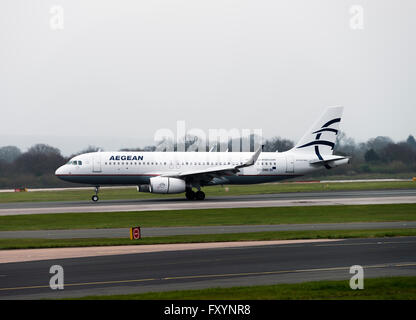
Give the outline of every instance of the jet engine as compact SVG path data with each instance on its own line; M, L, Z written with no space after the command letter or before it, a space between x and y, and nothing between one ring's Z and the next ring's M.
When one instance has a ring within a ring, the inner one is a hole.
M158 177L154 177L150 179L150 185L138 185L138 192L148 192L160 194L168 194L181 193L185 192L186 186L186 182L182 179L166 177Z

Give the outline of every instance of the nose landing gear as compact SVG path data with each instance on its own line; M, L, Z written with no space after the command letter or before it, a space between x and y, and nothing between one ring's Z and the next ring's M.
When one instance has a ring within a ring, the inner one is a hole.
M92 196L92 201L97 202L99 200L98 195L99 190L99 186L96 186L95 189L95 195Z

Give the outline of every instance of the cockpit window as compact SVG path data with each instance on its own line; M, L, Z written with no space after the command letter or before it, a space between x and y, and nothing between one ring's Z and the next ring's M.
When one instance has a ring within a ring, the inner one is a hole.
M67 165L82 165L82 161L81 161L72 160L68 162Z

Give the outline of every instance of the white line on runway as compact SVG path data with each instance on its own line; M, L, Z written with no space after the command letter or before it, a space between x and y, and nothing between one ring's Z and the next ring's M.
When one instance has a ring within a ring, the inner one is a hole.
M296 200L276 200L232 201L210 201L194 203L195 202L168 203L164 203L113 205L87 206L52 207L38 208L16 208L0 209L0 216L32 214L58 213L101 212L116 212L174 210L208 209L229 208L278 207L305 206L320 206L343 205L357 205L380 204L409 204L416 203L416 196L399 196L397 197L371 197L349 198L298 199Z

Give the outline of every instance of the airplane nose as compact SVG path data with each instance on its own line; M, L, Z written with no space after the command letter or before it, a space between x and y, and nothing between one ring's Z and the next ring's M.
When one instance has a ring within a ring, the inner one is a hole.
M58 176L63 174L63 166L59 167L55 172L55 175Z

